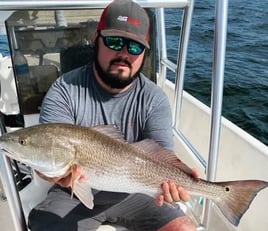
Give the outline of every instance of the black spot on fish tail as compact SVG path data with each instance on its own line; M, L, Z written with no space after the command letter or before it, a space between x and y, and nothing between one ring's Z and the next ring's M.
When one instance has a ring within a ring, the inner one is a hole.
M258 192L268 186L268 182L255 180L244 180L240 181L236 181L226 182L217 183L224 187L225 192L225 196L222 197L215 201L215 202L224 215L233 225L238 226L240 220L243 215L247 210Z

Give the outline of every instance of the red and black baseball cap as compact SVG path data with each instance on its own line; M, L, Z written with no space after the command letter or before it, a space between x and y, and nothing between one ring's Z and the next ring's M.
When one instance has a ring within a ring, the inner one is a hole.
M145 46L145 47L149 48L149 19L147 14L145 10L141 6L134 2L130 0L115 0L107 6L104 10L101 16L99 24L97 29L101 34L103 36L119 36L128 38L139 42Z

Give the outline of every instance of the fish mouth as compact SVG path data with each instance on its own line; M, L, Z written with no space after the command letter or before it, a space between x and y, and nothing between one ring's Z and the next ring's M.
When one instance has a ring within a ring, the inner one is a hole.
M12 154L13 156L14 152L12 152L5 148L0 148L0 150L2 150L6 156L10 157L11 158L12 158Z
M47 166L41 166L43 167L33 164L35 163L30 163L29 161L23 160L20 158L15 158L17 157L16 153L9 150L5 148L1 147L0 146L0 151L3 151L5 155L9 157L10 158L23 163L40 172L48 177L53 177L57 176L62 175L68 170L68 167L64 166L65 167L58 166L57 168L53 169L48 169Z

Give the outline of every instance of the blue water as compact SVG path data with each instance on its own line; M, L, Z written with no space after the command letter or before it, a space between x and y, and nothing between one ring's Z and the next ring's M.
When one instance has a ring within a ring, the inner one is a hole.
M224 116L263 142L268 146L268 2L261 0L229 0L229 6L226 63L224 88L223 111ZM210 0L197 0L195 4L194 16L192 21L192 25L187 61L185 83L185 89L206 104L210 105L210 94L211 86L213 46L214 12L215 10L214 1ZM168 52L171 52L170 60L177 55L178 40L177 36L181 27L177 19L181 17L181 10L173 9L166 10L167 18L166 24L167 32L167 44ZM6 36L0 35L0 51L4 56L9 54ZM174 80L174 75L170 74L169 78Z
M228 24L226 58L223 105L223 115L230 120L263 142L268 146L268 1L258 0L253 1L249 0L230 0L229 5ZM214 1L208 0L195 1L194 17L193 17L187 61L185 81L185 89L206 104L210 106L210 100L212 69L214 16L215 8ZM177 53L173 48L178 46L178 40L175 36L179 32L180 27L176 20L181 12L179 10L171 9L166 12L169 14L166 24L169 44L166 44L174 57ZM169 79L175 79L172 74Z

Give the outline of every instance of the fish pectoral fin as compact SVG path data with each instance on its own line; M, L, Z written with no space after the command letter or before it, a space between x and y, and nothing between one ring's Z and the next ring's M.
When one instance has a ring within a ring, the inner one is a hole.
M91 209L93 209L94 205L94 201L93 203L94 198L90 185L86 182L85 181L81 181L77 180L74 184L72 189L74 194L75 194L82 203L87 207Z

